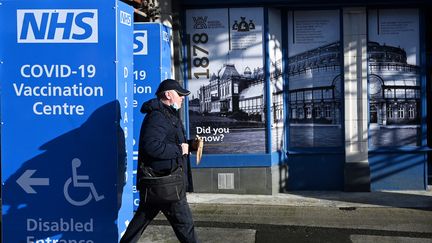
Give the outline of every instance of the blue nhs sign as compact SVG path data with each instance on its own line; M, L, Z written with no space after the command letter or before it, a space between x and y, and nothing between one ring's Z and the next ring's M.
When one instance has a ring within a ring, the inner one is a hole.
M135 29L134 32L134 55L148 55L148 30L142 29ZM169 46L170 44L170 36L168 27L164 26L163 28L166 28L161 30L160 37L158 48L160 47L159 45L164 45L163 49L161 50L166 50L168 44L168 50L170 50ZM152 39L152 44L155 44L154 40ZM155 38L153 37L153 32L152 34L152 38ZM165 54L171 54L169 53L163 53ZM168 56L168 61L169 59L169 55Z
M118 0L105 0L103 5L97 0L38 0L34 1L16 0L0 0L0 70L1 186L1 226L0 243L60 243L64 242L99 243L117 243L131 218L133 211L132 179L133 175L133 112L132 106L133 94L133 8Z
M17 42L20 43L98 43L98 9L63 9L59 10L49 9L17 9Z

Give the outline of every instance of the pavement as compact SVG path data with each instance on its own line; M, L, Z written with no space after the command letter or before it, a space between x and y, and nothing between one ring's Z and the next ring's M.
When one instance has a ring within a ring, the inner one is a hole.
M377 192L299 191L269 195L206 194L202 193L192 193L187 195L194 218L197 233L201 242L227 243L232 242L272 242L390 242L425 242L432 243L432 187L425 191L381 191ZM172 230L164 216L160 214L152 224L147 228L139 242L144 243L163 243L178 242Z

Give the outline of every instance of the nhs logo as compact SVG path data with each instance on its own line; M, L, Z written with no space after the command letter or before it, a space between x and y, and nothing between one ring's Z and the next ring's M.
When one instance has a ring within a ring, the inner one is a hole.
M131 14L128 13L123 11L120 11L120 23L128 26L131 26L132 21L132 17Z
M134 55L147 55L148 53L148 41L147 30L135 30L134 33L134 42L133 47L134 51Z
M98 43L98 9L17 9L17 42L20 43Z

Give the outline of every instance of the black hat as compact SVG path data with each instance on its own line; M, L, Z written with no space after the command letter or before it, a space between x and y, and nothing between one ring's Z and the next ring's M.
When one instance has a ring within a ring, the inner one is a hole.
M190 91L181 87L181 86L176 80L170 79L166 79L160 83L158 88L156 92L156 95L160 94L162 92L170 90L174 90L181 96L186 96L190 94Z

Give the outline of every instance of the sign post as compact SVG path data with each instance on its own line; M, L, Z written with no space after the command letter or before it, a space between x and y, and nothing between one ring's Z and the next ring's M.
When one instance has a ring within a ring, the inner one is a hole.
M137 168L139 135L141 126L144 116L140 111L142 104L148 100L155 98L155 92L160 82L167 78L171 78L171 50L170 43L171 29L163 24L157 23L136 23L134 26L134 98L133 106L134 112L134 144L133 148L134 152L134 168ZM134 209L136 210L139 204L139 194L134 185ZM136 176L136 170L133 175Z
M72 1L55 0L35 1L0 1L0 57L1 110L2 216L2 242L8 243L23 242L116 242L126 227L125 221L132 216L132 193L122 188L131 188L132 162L132 108L133 92L132 73L133 13L132 8L121 2L113 0L101 5L99 1L78 0Z

